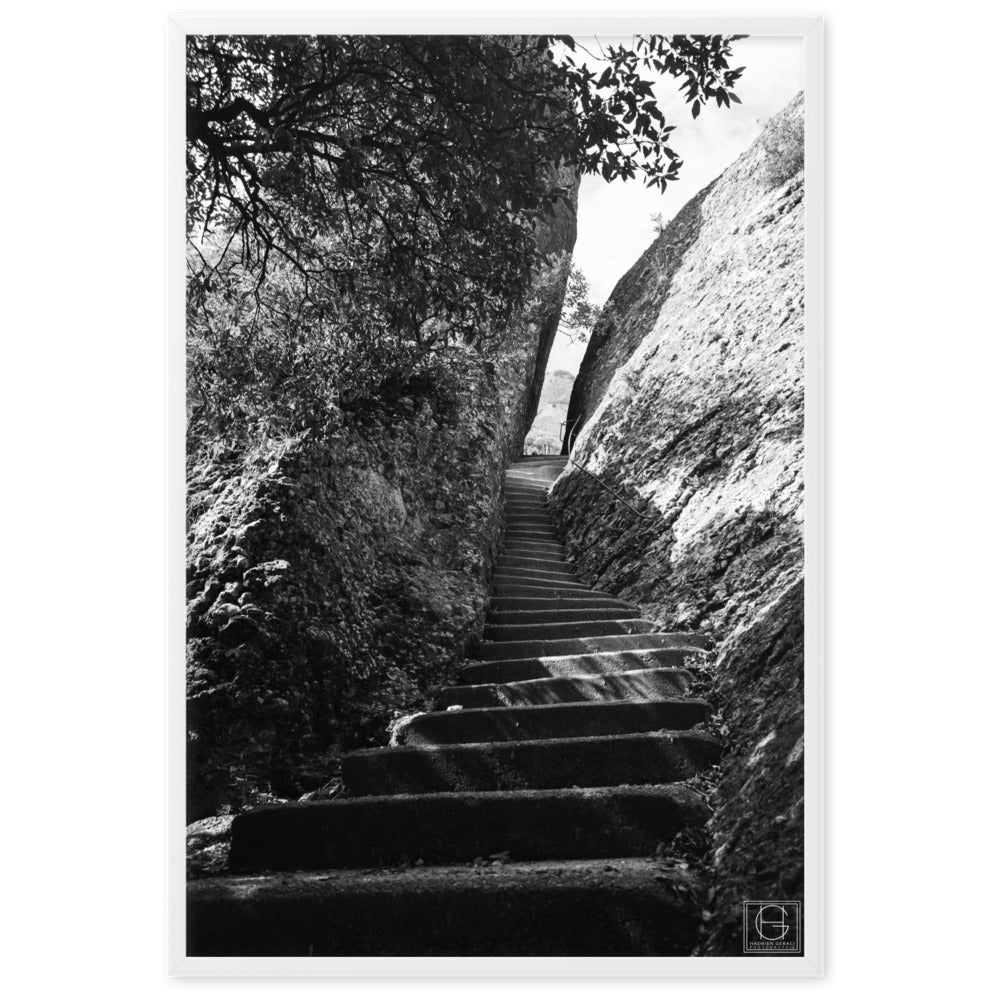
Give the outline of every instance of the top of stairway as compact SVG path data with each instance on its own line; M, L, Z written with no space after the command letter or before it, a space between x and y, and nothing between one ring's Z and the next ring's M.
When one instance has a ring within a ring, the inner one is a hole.
M554 482L563 471L568 461L568 457L564 455L545 455L543 456L522 456L514 461L507 469L506 480L508 484L525 484L547 486Z

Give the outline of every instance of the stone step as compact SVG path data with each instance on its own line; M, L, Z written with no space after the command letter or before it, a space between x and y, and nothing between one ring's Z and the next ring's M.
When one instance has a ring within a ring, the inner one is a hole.
M497 563L497 568L510 569L532 569L538 571L554 571L558 573L563 573L572 569L574 565L562 559L549 559L538 557L510 556L503 553Z
M534 547L538 544L544 544L561 546L562 544L558 537L552 532L544 534L540 533L527 533L519 530L505 535L503 542L502 556L506 554L505 549L515 545Z
M484 639L488 642L506 643L537 640L554 640L566 638L587 638L599 636L640 634L651 634L657 626L656 622L640 618L623 618L619 616L610 620L601 620L589 618L556 622L546 622L530 624L488 624L484 630Z
M444 688L439 691L435 700L439 709L457 705L467 708L503 706L523 706L595 701L681 697L688 691L693 678L688 669L663 667L617 673L551 677L504 683L482 683Z
M690 874L645 859L619 859L580 861L538 861L479 867L462 865L383 871L330 870L202 879L188 884L186 953L191 956L484 956L689 956L698 941L703 886Z
M560 541L553 528L549 527L544 529L540 528L536 529L518 528L509 529L504 536L505 543L509 543L514 540L519 540L523 542L553 542L559 545Z
M544 640L536 639L477 643L472 645L471 654L473 659L486 660L500 660L593 653L603 653L637 649L664 648L705 644L704 638L694 633L648 633L633 635L601 635L589 637Z
M511 537L504 536L502 554L511 554L513 549L522 549L531 552L537 551L543 553L556 552L561 558L564 554L564 548L561 542L548 540L544 538L534 537L526 537L522 535Z
M491 583L492 594L494 598L586 598L614 598L606 592L591 590L573 576L573 582L568 584L560 581L547 582L539 579L508 574L494 574Z
M502 556L531 557L536 555L565 561L565 552L563 546L557 543L533 542L523 542L515 540L515 542L506 544L502 551Z
M491 588L495 593L498 586L511 584L542 585L550 584L558 588L568 586L578 589L588 590L574 573L562 573L545 572L516 568L504 569L496 568L491 578Z
M599 605L587 605L576 609L562 607L544 610L536 609L504 611L491 609L487 618L487 625L526 625L548 623L563 623L585 621L618 620L630 617L626 610L620 607L610 607ZM494 638L487 633L487 638Z
M548 504L544 499L533 499L522 501L515 499L508 499L505 505L505 512L509 515L521 513L532 515L539 514L550 515L550 510Z
M491 610L499 612L526 610L582 610L589 607L614 608L635 612L639 611L638 607L627 602L594 593L594 597L578 595L562 598L524 596L520 597L500 596L492 597L490 603Z
M540 535L526 535L522 533L505 536L499 556L500 560L507 558L536 558L535 553L537 553L537 558L549 559L554 558L558 561L565 562L565 550L561 551L553 557L551 549L547 552L540 549L539 545L555 546L562 549L562 544L554 534L544 537ZM510 550L515 547L532 549L527 556L511 553Z
M532 790L387 796L267 806L238 816L233 823L230 869L233 873L393 865L421 860L428 864L467 862L506 851L514 861L650 855L660 842L668 843L677 832L702 824L711 812L700 795L679 784L654 786L624 786L589 789Z
M553 522L547 513L532 514L526 513L515 513L509 512L506 521L508 528L515 527L528 527L539 526L547 528L551 527Z
M719 761L721 749L717 739L700 730L640 734L412 747L396 746L351 752L341 759L342 779L350 797L446 791L511 790L521 788L551 788L611 786L621 784L660 784L684 780Z
M550 677L579 677L583 675L599 675L620 673L664 667L686 667L693 661L700 666L706 656L705 651L697 647L679 646L671 648L656 648L598 654L553 656L467 663L460 668L460 676L464 684L501 683Z
M519 740L542 740L688 729L708 720L708 702L690 699L583 702L522 707L488 707L427 713L413 716L394 730L394 738L400 746L429 746L460 743L483 743Z

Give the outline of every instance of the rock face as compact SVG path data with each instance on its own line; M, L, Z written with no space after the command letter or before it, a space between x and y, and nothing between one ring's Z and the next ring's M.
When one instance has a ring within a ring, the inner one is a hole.
M510 455L518 454L534 413L561 306L561 296L531 303L503 335L494 361L456 349L445 394L416 389L360 411L345 408L339 426L321 441L306 437L277 441L225 462L208 456L191 459L188 480L187 617L188 637L188 818L195 821L224 808L301 795L335 778L342 750L385 742L387 725L395 715L423 708L428 687L448 682L467 642L480 634L487 600L486 580L502 532L501 479ZM571 251L576 235L575 206L565 206L538 236L545 251Z
M802 899L802 696L804 256L803 101L801 95L771 121L750 149L685 207L617 286L603 313L574 388L569 421L581 420L572 456L647 516L639 517L571 464L554 488L557 521L588 583L639 604L645 614L679 629L707 631L718 642L712 694L730 731L713 826L719 873L718 910L710 946L717 953L738 953L742 899Z

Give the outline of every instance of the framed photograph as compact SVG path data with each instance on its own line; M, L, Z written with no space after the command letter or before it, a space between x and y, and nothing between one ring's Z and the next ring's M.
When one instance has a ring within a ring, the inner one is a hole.
M169 22L171 710L169 971L178 976L821 976L823 968L823 29L820 17L352 17L178 16Z

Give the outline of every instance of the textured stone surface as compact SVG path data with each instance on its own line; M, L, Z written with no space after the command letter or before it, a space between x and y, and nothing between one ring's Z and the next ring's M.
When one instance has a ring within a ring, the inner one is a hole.
M402 956L688 955L696 942L703 895L698 880L688 873L668 870L651 861L618 858L593 861L532 862L475 866L420 867L381 871L289 872L197 881L191 885L188 900L188 955L301 956L345 955Z
M703 630L719 642L715 683L734 750L724 762L715 829L721 877L728 887L722 906L733 905L742 891L796 898L801 891L801 752L791 753L801 721L801 618L794 641L795 616L786 598L802 581L804 272L802 138L803 104L801 96L770 122L754 145L680 213L615 290L577 380L571 411L583 417L573 456L649 517L639 518L572 465L554 485L554 514L570 557L588 583L639 605L644 615L674 628ZM713 938L717 951L733 950L731 914L719 914L724 930ZM739 848L742 837L754 850Z

